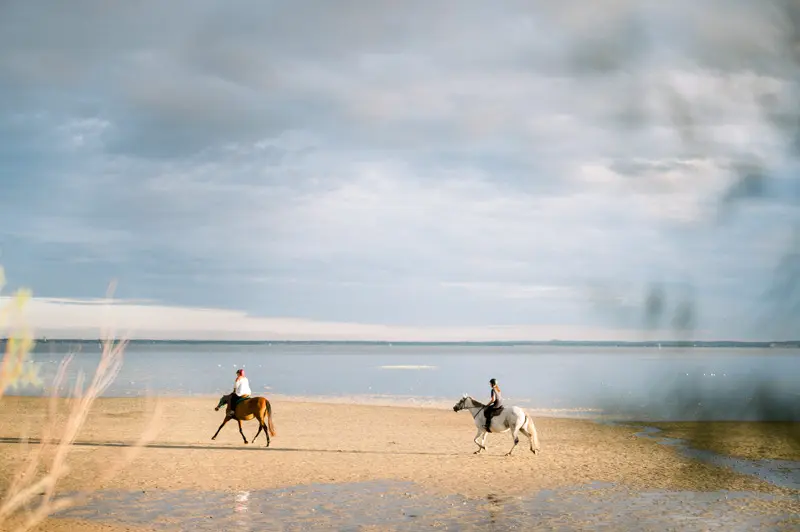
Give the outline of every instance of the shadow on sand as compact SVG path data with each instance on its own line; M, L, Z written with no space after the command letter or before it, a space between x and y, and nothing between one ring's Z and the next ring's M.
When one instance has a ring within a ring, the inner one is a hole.
M209 445L182 443L152 443L141 446L145 448L230 451L251 451L284 452L328 453L343 454L407 455L428 456L452 456L457 454L472 455L472 450L461 453L430 452L414 451L384 451L329 449L268 447L256 443L232 445L228 444ZM76 441L71 444L82 447L115 447L122 448L135 447L135 443L127 442L92 441ZM0 437L0 444L41 444L42 440L33 438L29 439L14 437ZM490 457L505 458L501 455L485 455ZM57 444L59 440L53 440L49 443Z

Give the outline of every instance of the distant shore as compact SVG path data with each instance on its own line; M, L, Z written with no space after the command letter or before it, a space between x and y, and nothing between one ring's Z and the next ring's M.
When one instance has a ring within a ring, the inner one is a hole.
M755 349L793 349L800 348L800 340L772 341L695 340L677 341L673 340L635 341L550 340L546 341L440 341L368 341L346 340L226 340L154 339L137 338L128 340L129 345L212 345L216 344L233 345L290 345L307 346L320 345L410 347L431 346L478 347L516 347L520 346L565 347L618 347L667 349L678 348L732 348ZM103 340L99 338L50 338L42 337L35 340L38 346L50 344L97 344ZM0 338L0 344L4 344L8 338Z

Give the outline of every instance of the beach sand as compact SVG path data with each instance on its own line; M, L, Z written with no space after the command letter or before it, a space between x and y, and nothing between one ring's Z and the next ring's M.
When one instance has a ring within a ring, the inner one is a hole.
M583 419L535 418L541 446L540 455L532 454L524 437L511 457L504 457L512 442L509 433L488 436L486 453L473 456L475 430L471 414L450 409L316 403L282 398L273 402L273 419L277 433L268 449L262 434L256 442L244 446L235 422L228 422L215 441L210 440L222 420L223 412L215 412L216 398L159 398L163 408L158 435L127 466L111 478L97 480L135 442L154 412L155 399L111 398L98 400L69 456L70 472L58 489L63 492L82 489L141 490L207 490L224 491L255 490L321 483L346 483L375 480L411 481L435 493L481 498L527 494L541 490L585 485L596 481L614 483L634 490L707 491L724 490L787 494L792 493L756 479L686 459L669 447L632 436L637 429L597 424ZM4 491L25 454L17 438L40 436L47 402L42 398L3 397L0 413L0 488ZM39 530L133 530L137 528L50 518ZM257 431L256 421L242 423L249 441Z

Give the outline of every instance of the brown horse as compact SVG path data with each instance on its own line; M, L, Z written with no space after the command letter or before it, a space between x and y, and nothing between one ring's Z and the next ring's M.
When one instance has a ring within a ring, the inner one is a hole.
M259 429L252 441L256 439L263 429L267 440L267 448L270 444L270 436L276 435L271 417L271 406L268 400L263 397L253 397L244 400L238 403L235 408L232 415L229 415L226 408L226 416L211 440L215 440L223 426L231 419L236 419L239 426L239 431L246 445L248 442L242 430L242 421L246 421L255 418L259 421ZM214 411L218 411L223 405L227 406L230 394L221 397Z

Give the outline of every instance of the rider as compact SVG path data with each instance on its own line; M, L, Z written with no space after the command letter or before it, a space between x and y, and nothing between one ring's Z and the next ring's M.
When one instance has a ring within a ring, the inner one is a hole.
M502 398L500 389L495 378L491 378L489 382L491 387L491 399L485 408L486 426L486 431L490 432L491 418L502 406Z
M251 395L251 391L247 377L246 378L244 369L238 369L236 372L236 378L233 390L229 400L228 409L229 413L233 412L240 398L246 398Z

